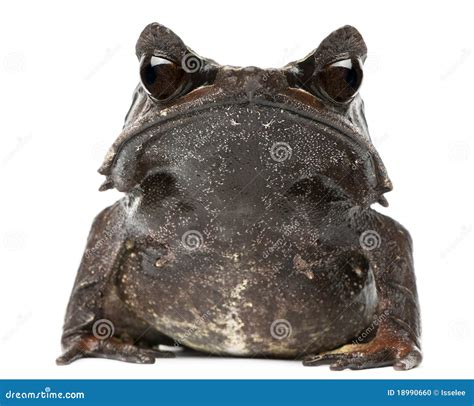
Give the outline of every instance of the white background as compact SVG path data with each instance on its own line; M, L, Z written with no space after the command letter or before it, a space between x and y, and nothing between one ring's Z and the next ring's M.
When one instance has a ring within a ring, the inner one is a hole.
M137 1L122 3L117 1L43 2L3 0L0 11L0 273L0 377L19 378L228 378L471 378L474 361L473 272L473 158L474 32L469 2L436 2L290 1ZM362 94L373 141L385 163L396 189L387 196L391 207L382 210L409 228L415 243L415 263L422 309L424 361L420 368L403 374L388 368L358 372L330 372L327 367L303 368L299 362L210 358L184 358L160 360L154 365L135 365L104 360L83 360L66 367L56 367L54 360L60 353L59 343L64 312L93 216L120 197L117 191L97 192L102 180L96 171L107 149L119 133L138 78L134 44L144 25L155 20L173 29L195 51L225 64L276 67L307 55L328 33L345 24L355 25L361 32L370 48Z

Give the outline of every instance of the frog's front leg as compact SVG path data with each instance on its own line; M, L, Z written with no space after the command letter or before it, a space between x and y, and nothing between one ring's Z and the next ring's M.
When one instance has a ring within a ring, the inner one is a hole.
M100 357L138 363L153 363L156 357L170 357L172 353L158 351L152 347L159 344L168 344L167 339L133 314L119 299L115 292L115 280L121 257L129 244L126 233L126 215L123 202L119 201L99 214L94 221L89 235L86 249L75 282L67 309L62 339L63 354L55 361L60 365L68 364L78 359L88 357Z
M372 324L351 343L334 350L306 357L303 361L304 365L311 366L330 364L331 369L335 370L350 369L362 369L386 366L392 365L396 370L407 370L415 367L420 364L422 357L420 346L420 317L412 255L412 243L409 233L399 224L393 220L374 211L370 211L363 224L358 226L360 238L360 243L372 265L376 282L379 301L377 311L377 315ZM370 341L364 343L363 337L367 336L369 332L376 330L375 337Z

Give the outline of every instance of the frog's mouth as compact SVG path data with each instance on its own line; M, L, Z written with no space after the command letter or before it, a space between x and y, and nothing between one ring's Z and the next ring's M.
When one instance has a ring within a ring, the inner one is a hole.
M271 165L272 161L264 162L272 155L264 156L275 145L288 145L294 156L288 176L299 177L312 176L311 171L335 180L356 200L368 204L378 201L385 205L383 194L392 188L382 162L372 145L366 143L349 127L324 115L303 111L288 104L265 100L254 102L247 101L240 103L233 102L208 104L188 110L159 115L125 130L110 150L99 172L107 177L100 189L104 190L115 187L118 191L127 192L138 186L147 176L158 171L187 172L191 170L196 173L206 170L205 162L216 158L219 154L233 160L244 161L238 155L251 158L246 165ZM226 154L218 144L222 144L236 151ZM248 148L236 147L240 142Z

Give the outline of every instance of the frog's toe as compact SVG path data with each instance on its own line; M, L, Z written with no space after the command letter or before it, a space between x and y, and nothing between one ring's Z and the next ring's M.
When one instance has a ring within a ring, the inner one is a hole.
M101 340L94 337L83 337L72 344L55 362L59 365L67 365L80 358L102 358L140 364L153 364L156 358L171 358L175 356L172 352L162 351L149 348L141 348L129 343L124 343L115 338L110 338L105 340Z
M93 351L90 355L91 357L111 359L132 363L143 364L154 364L156 358L168 358L176 356L172 352L168 352L147 348L141 348L129 343L123 343L117 340L109 339L101 342L98 348Z
M356 370L386 366L391 364L390 357L390 350L384 349L378 351L370 352L364 350L363 345L346 345L337 350L324 353L314 356L308 356L303 361L303 365L308 366L330 365L330 370L337 370L352 369Z
M408 343L398 346L382 346L376 341L365 344L349 344L335 350L316 355L309 356L303 359L303 365L307 366L330 365L330 370L340 370L349 369L356 370L383 367L392 365L396 370L406 370L411 369L420 364L422 357L421 352L414 344Z
M85 355L83 351L79 348L75 346L68 349L60 356L56 359L56 364L59 365L67 365L81 358L85 357Z
M415 347L414 349L407 354L402 358L400 358L394 363L393 368L396 370L408 370L413 368L417 366L421 363L422 359L422 355L421 351L417 348Z

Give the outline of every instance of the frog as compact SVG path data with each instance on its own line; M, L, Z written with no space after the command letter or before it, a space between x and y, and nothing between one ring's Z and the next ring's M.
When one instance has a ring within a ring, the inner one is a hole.
M124 196L95 217L66 311L61 343L63 351L56 364L65 365L82 358L103 358L141 364L154 363L157 358L175 357L179 348L215 356L299 360L306 366L328 365L333 370L373 368L391 366L397 370L410 370L422 361L420 314L410 234L401 224L374 209L373 205L389 206L385 194L393 189L385 167L370 138L360 91L368 48L357 29L347 24L328 35L312 53L280 68L240 67L220 64L193 51L173 31L155 22L144 28L136 44L139 80L121 132L110 148L99 171L105 178L100 190L116 189Z

